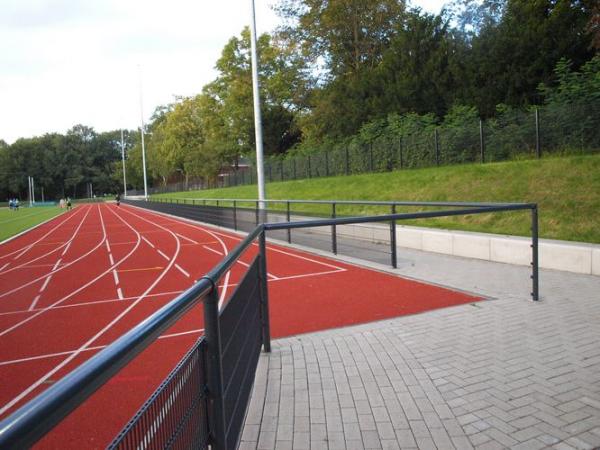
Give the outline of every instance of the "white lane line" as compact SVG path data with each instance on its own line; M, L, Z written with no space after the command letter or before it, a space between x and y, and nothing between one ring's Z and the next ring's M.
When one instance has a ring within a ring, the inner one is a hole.
M157 249L157 251L161 256L167 260L171 260L170 259L166 254L161 251L162 250Z
M135 296L129 296L122 299L117 298L100 300L87 302L75 303L70 304L66 305L61 305L53 307L40 309L34 309L30 312L37 312L35 311L50 309L48 310L79 307L88 306L93 306L99 304L124 301L135 300L139 297ZM172 296L181 294L185 290L175 290L177 291L172 291L153 294L148 295L147 297L162 297L167 295ZM14 311L0 312L0 316L22 314L31 311L27 310L16 310Z
M223 253L222 253L207 246L203 245L202 247L207 250L221 256L223 256Z
M244 267L249 268L250 266L251 265L243 261L239 260L235 261ZM270 273L267 273L267 276L275 280L279 279L280 278Z
M52 273L53 272L59 267L61 263L61 259L59 259L54 265L52 269Z
M149 241L148 239L143 236L142 235L142 240L143 240L147 243L153 248L155 248L154 244Z
M74 264L80 260L86 257L93 252L103 244L104 237L99 243L85 254L80 256L74 260L70 262L65 264L57 270L41 276L20 285L11 290L6 292L0 293L0 298L4 297L13 293L19 290L29 286L45 278ZM20 266L17 266L9 270L10 271L24 267L28 264L35 261L47 256L56 250L50 252L24 264ZM78 231L76 230L72 239L74 239ZM80 225L80 227L83 223L83 220ZM86 219L84 217L82 220Z
M29 311L32 311L35 307L37 303L41 296L42 295L37 295L34 299L29 309Z
M117 292L119 300L123 300L124 298L122 291L121 287L117 288Z
M0 331L0 337L5 335L22 326L49 310L50 310L66 301L103 277L116 268L124 261L130 257L137 249L141 241L139 234L131 227L138 237L138 243L122 259L118 261L114 267L110 267L94 278L81 286L77 289L66 295L52 304L44 308L38 309L36 313L29 316L17 323L4 330ZM73 264L97 249L101 246L106 238L106 234L105 233L102 239L91 251L62 267L67 267ZM98 205L101 221L103 222L102 214ZM122 222L129 226L124 220L117 216ZM39 280L35 280L27 284L30 284ZM105 232L104 227L102 232ZM6 294L2 294L1 297Z
M109 259L111 266L114 265L114 261L113 257L111 253L109 253Z
M160 275L156 277L155 281L144 291L140 297L126 308L108 324L89 339L73 353L40 378L3 406L0 410L0 415L4 413L21 400L78 356L81 352L86 350L95 341L109 330L127 314L149 294L160 282L164 278L171 268L180 252L181 245L179 240L171 230L164 229L175 237L176 241L176 248L172 259L168 265Z
M16 260L32 248L38 243L43 240L54 231L71 219L76 216L79 211L76 211L76 213L68 215L67 219L64 220L51 229L36 241L10 253L0 256L3 258L10 256L16 253L20 253L12 260ZM84 209L86 208L81 208L81 211L89 211L90 208ZM59 247L53 251L61 248ZM85 218L82 219L82 223ZM87 212L86 215L87 218Z
M114 279L116 285L119 285L119 278L117 272L117 270L112 270Z
M130 211L131 209L135 209L142 212L155 218L157 216L162 217L166 217L163 215L154 213L147 210L131 205L129 205L124 209L134 216L141 218L147 222L152 224L154 223ZM205 233L210 235L220 243L224 253L220 255L222 256L228 254L228 250L227 246L224 241L217 236L218 233L213 233L210 229L198 227L194 227ZM224 278L224 288L222 289L219 301L219 308L221 307L226 296L229 284L229 280L231 275L230 269L226 274ZM186 222L172 220L174 219L168 218L171 223L181 224ZM171 233L171 230L166 229Z
M45 290L48 284L52 277L53 276L48 276L50 277L47 277L39 292L41 293L42 292Z
M69 248L70 248L72 241L69 241L65 248L64 249L61 255L61 257L65 255Z
M178 233L175 234L185 240L194 244L198 244L198 242L192 239Z
M175 264L175 267L187 277L189 278L190 276L190 274L182 268L179 264Z
M11 360L4 361L0 362L0 366L10 365L20 363L38 360L51 358L61 356L69 355L77 351L75 350L71 351L66 351L23 358ZM205 330L202 328L200 329L190 330L188 331L175 333L159 336L158 340L173 338L187 335L192 334L200 334ZM91 351L100 350L105 348L109 345L102 345L98 346L94 346L88 347L81 352L87 352Z
M110 254L111 250L108 240L105 241L105 242L107 250Z
M7 263L5 264L0 268L0 272L1 272L11 263Z

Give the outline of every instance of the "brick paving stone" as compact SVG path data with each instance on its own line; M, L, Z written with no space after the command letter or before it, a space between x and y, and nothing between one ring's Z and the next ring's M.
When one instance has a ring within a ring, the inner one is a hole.
M272 341L272 354L260 356L252 397L240 445L241 449L272 448L349 448L504 448L535 449L547 446L558 449L589 448L600 445L600 304L600 277L540 270L542 301L535 303L528 299L528 268L406 250L402 250L402 258L414 262L400 267L396 273L488 296L494 299L404 317Z

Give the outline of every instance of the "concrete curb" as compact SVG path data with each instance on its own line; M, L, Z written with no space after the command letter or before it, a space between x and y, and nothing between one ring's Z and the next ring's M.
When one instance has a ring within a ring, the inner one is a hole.
M396 231L398 247L484 260L527 266L531 263L531 239L525 237L509 236L471 232L432 229L409 226L397 225ZM544 239L539 239L539 263L541 268L551 269L600 276L600 245ZM359 225L337 226L337 235L374 242L389 242L390 228L382 225Z

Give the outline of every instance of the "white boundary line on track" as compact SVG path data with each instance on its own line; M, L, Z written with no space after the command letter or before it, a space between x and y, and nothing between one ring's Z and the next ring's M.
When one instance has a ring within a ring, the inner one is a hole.
M29 310L18 310L14 311L0 312L0 316L3 316L21 314L31 312L36 312L40 310L56 310L68 308L81 307L88 306L92 306L100 304L125 301L134 300L138 298L137 296L131 296L129 297L124 297L121 299L117 298L111 299L107 299L63 305L48 308L44 308ZM146 298L153 297L169 296L181 294L185 290L179 290L175 291L171 291L154 294L149 294ZM230 286L234 286L231 283Z
M0 246L18 238L24 235L29 232L34 230L50 222L50 221L58 219L61 216L57 215L50 218L30 228L8 238L0 242ZM73 217L73 214L69 214L67 218L58 224L46 234L32 244L28 244L28 246L34 245L43 239L55 229L69 220ZM4 255L0 255L0 259L7 257L22 250L22 249L26 247L21 247L21 248ZM60 215L65 214L64 212Z
M51 370L3 406L0 410L1 415L47 380L70 362L82 352L84 351L95 341L118 322L130 311L145 298L145 297L162 279L166 275L176 259L180 250L180 242L173 232L166 230L175 237L177 246L176 245L175 253L167 266L155 280L144 292L137 300L132 303L106 326L89 339L80 347ZM148 221L142 218L142 220ZM113 212L113 214L118 215ZM159 224L158 226L162 228Z
M3 265L0 269L0 274L1 274L3 269L9 265L11 263L7 263Z
M12 255L15 253L20 252L17 256L12 259L16 260L22 256L26 253L37 244L44 239L53 232L57 230L60 226L65 224L68 220L75 216L75 213L73 213L65 220L50 230L44 235L40 238L32 243L24 247L19 250L15 251L4 256ZM91 207L86 208L81 208L81 211L86 211L84 218L80 220L83 222L89 213ZM53 251L55 251L61 248L65 243L58 247ZM78 225L77 230L81 227Z
M33 315L24 319L23 320L0 332L0 337L19 327L47 311L52 309L56 306L59 305L65 301L89 286L104 276L117 267L130 256L137 248L141 241L138 234L138 240L136 246L133 247L131 251L120 260L112 267L110 267L99 275L65 296L55 302L49 306L39 310ZM97 248L101 245L103 241L101 241ZM124 220L119 217L119 219L126 223ZM137 233L133 228L131 229Z
M182 268L179 264L175 264L175 267L184 275L189 278L190 278L190 274Z
M0 294L0 298L13 293L19 290L29 286L45 278L50 277L54 274L65 269L78 262L92 253L98 249L106 238L106 233L96 246L91 249L86 253L71 261L63 265L57 269L28 282L21 285L15 288L10 291L6 292ZM2 334L0 332L0 337Z
M76 228L72 235L71 239L59 245L55 248L44 253L42 255L30 260L25 263L16 266L4 272L7 273L25 266L45 257L59 250L66 245L75 238L81 228L83 222L87 217L91 208L85 208L86 212L83 218L80 223ZM16 256L11 261L15 261L18 259L34 247L41 240L39 240L27 246ZM45 237L51 232L56 230L59 227L57 226L44 236Z
M70 351L66 351L23 358L11 360L4 361L0 362L0 367L3 366L16 364L20 363L33 361L43 359L53 358L53 357L69 355L75 352L75 350ZM198 329L164 335L160 335L158 339L166 339L178 337L191 334L198 334L203 332L205 328L200 328L202 329ZM99 350L104 348L109 345L102 345L100 346L95 346L87 347L84 351L90 351Z
M44 258L50 255L58 250L68 243L66 243L46 253L27 262L12 268L3 272L3 275L18 269L25 268L31 263ZM0 293L0 298L4 297L4 296L17 291L47 277L52 275L55 271L52 271L35 279L27 283L25 283L15 288L8 292ZM89 208L88 211L74 232L69 242L75 239L79 233L84 221L89 213ZM61 270L73 263L71 262L60 268L57 271Z

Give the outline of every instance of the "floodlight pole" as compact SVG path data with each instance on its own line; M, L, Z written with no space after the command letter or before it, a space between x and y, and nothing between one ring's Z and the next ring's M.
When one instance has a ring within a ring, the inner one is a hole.
M146 167L145 146L144 137L144 128L143 105L143 98L142 81L141 66L138 66L139 70L140 95L140 104L141 126L141 130L140 128L141 136L142 156L143 170L144 192L144 197L146 201L148 198L147 180Z
M126 182L126 173L125 162L125 158L124 133L122 128L121 130L121 141L122 159L123 179L123 189L124 187L123 195L125 199L127 195Z
M262 123L260 105L260 95L258 73L257 40L256 31L255 8L255 1L251 0L251 49L252 71L254 114L256 149L257 177L259 208L261 211L261 219L262 221L265 208L265 199L266 197L265 190L263 148Z

